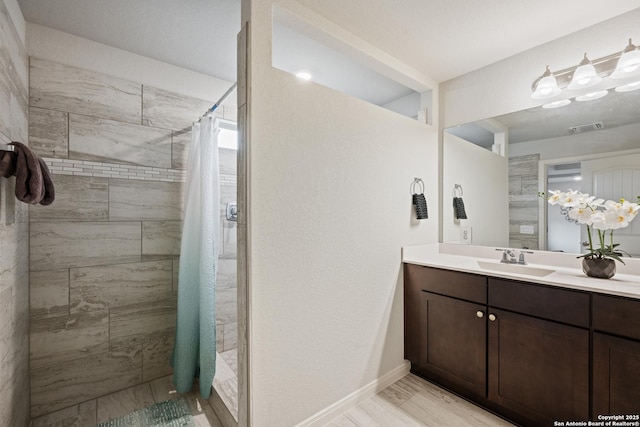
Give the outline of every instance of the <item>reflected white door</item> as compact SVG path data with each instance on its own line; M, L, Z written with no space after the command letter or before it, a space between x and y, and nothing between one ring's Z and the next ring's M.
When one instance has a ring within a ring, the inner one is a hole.
M622 198L635 202L640 193L640 154L630 154L632 155L619 156L585 161L581 162L582 191L606 200L618 200ZM614 241L621 244L619 248L635 257L640 255L640 218L636 218L628 227L614 232ZM582 227L582 242L587 241L586 227Z

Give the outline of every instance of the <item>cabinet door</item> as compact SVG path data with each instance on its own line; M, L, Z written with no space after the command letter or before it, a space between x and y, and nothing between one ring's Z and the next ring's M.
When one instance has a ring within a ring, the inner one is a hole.
M476 304L434 294L423 292L421 303L420 320L419 370L427 376L464 395L476 395L484 397L486 393L486 306Z
M615 337L604 334L594 333L594 341L593 376L594 380L593 391L593 416L609 414L640 414L640 342Z
M510 411L523 417L520 421L527 425L553 425L553 421L562 420L587 420L589 415L589 334L588 330L495 309L489 307L489 347L488 352L489 368L489 399Z

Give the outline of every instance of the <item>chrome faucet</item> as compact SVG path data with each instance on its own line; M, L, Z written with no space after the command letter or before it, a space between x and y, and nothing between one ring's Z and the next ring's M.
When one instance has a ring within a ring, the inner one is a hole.
M513 264L526 265L525 257L525 253L531 254L534 252L522 250L521 249L517 260L516 257L515 250L511 249L501 249L499 248L495 251L502 251L502 257L499 263Z

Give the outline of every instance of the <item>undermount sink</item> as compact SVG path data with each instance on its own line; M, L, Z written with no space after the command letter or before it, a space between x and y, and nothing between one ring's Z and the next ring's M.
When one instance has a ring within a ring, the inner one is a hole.
M486 270L490 270L502 272L512 273L542 277L547 276L555 271L542 268L528 266L526 265L513 264L509 264L497 262L491 262L477 261L479 267Z

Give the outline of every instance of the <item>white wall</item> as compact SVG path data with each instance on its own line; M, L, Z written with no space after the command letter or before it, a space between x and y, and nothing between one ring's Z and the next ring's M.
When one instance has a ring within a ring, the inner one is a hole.
M171 91L200 99L212 99L216 100L234 83L217 78L205 75L112 47L39 25L27 22L27 51L29 56L40 58L105 74ZM227 107L232 107L236 105L236 97L232 93L223 104ZM194 117L195 122L199 117Z
M387 109L412 118L418 118L419 111L421 110L421 94L416 92L402 97L394 100L382 106ZM426 121L426 116L422 121Z
M637 43L640 39L640 8L625 14L529 50L473 72L445 82L440 86L441 114L443 128L476 121L544 104L547 102L530 98L532 82L544 72L548 64L553 71L576 65L581 59L584 52L588 52L590 58L598 58L624 49L630 37ZM606 86L612 79L605 79L602 84ZM592 92L598 87L586 89Z
M310 417L353 392L403 365L403 296L400 249L403 245L437 242L437 136L434 128L319 85L303 82L270 66L271 5L277 3L327 31L331 24L290 0L243 3L245 15L250 14L251 36L248 161L249 169L248 211L249 363L251 414L254 426L292 426ZM415 176L424 179L431 218L418 222L413 219L410 186Z
M443 154L444 161L443 174L443 242L450 243L460 242L460 226L472 226L472 244L502 247L508 247L509 241L508 192L508 159L444 131ZM464 192L463 198L468 220L456 220L453 213L452 192L455 184L461 185Z

